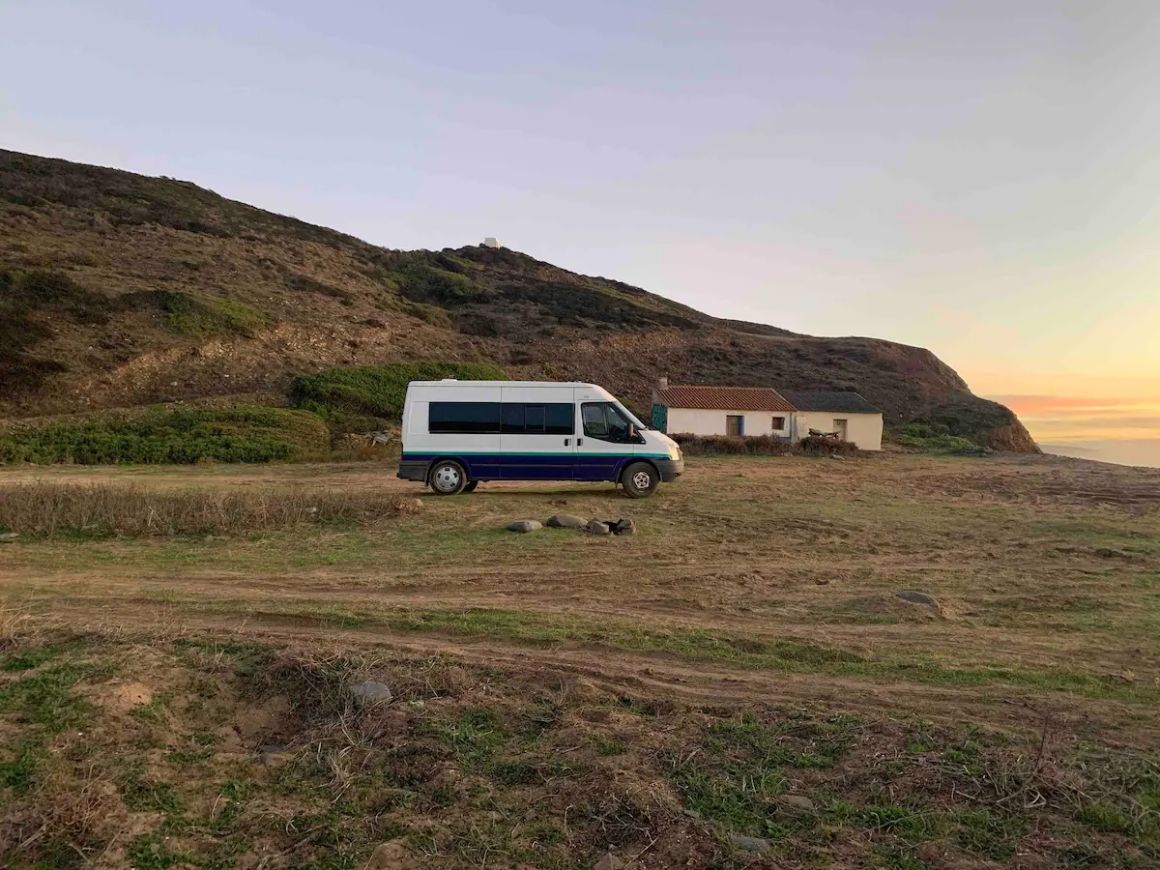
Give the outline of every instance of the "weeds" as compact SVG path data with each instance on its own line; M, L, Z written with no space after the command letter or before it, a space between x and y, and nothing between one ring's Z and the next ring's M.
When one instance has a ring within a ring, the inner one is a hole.
M373 523L411 512L417 507L414 499L377 492L351 492L292 490L280 492L225 491L157 491L130 486L59 484L42 482L8 487L0 491L0 523L27 535L100 537L112 535L155 536L225 534L286 529L307 525L324 526L348 523Z
M230 408L206 409L152 409L140 414L98 417L81 422L59 423L32 428L17 428L0 434L0 463L157 464L185 464L208 461L245 462L298 461L325 457L329 447L329 433L324 424L311 414L283 409L242 405Z

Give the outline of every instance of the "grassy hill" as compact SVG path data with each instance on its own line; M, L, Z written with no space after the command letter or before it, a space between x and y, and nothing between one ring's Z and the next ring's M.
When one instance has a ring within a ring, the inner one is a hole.
M1023 451L1038 449L1008 408L974 397L958 375L927 350L871 338L820 338L794 334L775 327L717 319L660 296L610 279L578 275L512 250L471 247L438 251L399 251L376 247L353 237L227 199L191 183L0 150L0 417L16 418L234 395L280 402L293 377L330 368L416 360L493 363L514 377L587 379L602 383L639 407L646 406L651 383L662 374L674 381L856 389L884 410L889 428L920 421L988 446Z

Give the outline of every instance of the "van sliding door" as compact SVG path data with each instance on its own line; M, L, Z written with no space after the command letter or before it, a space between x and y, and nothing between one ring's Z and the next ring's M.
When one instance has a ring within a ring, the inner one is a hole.
M501 477L505 479L536 480L571 479L576 439L574 433L574 408L571 401L558 402L560 391L541 388L505 388L503 392L501 435Z

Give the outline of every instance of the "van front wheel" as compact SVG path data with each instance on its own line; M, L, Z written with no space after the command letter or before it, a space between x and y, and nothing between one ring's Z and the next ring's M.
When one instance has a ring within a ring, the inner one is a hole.
M457 462L450 460L444 460L435 464L431 469L429 477L429 485L435 494L443 496L455 495L463 491L467 483L467 478L464 468Z
M633 498L642 498L650 496L655 490L659 483L659 474L651 464L643 462L637 462L629 465L625 470L622 476L621 481L626 494Z

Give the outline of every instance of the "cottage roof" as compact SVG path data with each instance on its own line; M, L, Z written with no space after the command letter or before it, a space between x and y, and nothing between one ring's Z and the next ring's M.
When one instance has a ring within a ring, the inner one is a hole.
M860 413L880 413L880 410L872 405L859 393L851 391L816 391L784 390L784 397L799 411L810 411Z
M686 386L674 385L656 390L658 401L668 407L673 408L708 410L770 411L792 412L795 408L776 390L766 387Z

